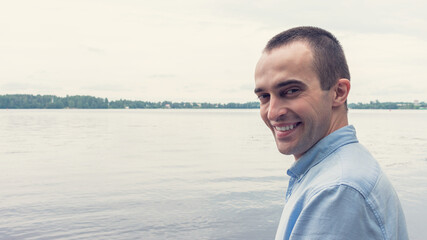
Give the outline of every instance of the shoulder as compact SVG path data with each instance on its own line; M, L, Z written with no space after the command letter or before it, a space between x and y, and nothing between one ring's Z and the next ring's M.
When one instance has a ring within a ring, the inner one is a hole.
M341 147L329 155L319 164L313 167L307 174L310 174L314 184L312 190L312 195L324 189L343 186L357 191L365 198L370 194L377 184L383 174L381 169L378 163L369 152L368 150L358 143L352 143Z
M382 171L378 163L370 153L360 143L351 143L337 149L316 165L309 169L303 177L298 180L294 198L289 200L290 206L294 206L292 213L297 215L293 236L303 236L312 229L335 229L334 237L330 236L331 231L322 232L321 236L313 235L311 239L342 239L342 236L352 236L345 239L407 239L406 227L403 213L396 193L387 177ZM362 232L369 235L361 237Z
M339 163L338 167L340 168L342 172L341 176L340 183L351 187L358 190L366 198L373 190L377 184L379 180L383 177L383 173L377 161L376 160L365 147L358 143L355 143L344 146L335 152L335 157Z
M360 193L359 191L347 185L342 184L338 185L325 186L312 194L312 196L305 202L291 235L296 239L343 239L345 236L345 239L383 239L384 236L381 225L375 213L364 197Z

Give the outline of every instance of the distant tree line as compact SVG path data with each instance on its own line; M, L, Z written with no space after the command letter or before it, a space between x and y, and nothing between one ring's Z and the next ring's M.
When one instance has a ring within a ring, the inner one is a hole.
M12 95L0 95L0 108L17 109L33 109L37 108L48 109L76 108L90 109L103 108L108 108L108 99L99 98L88 96L73 96L59 97L51 95L37 95L17 94Z
M7 95L0 95L0 109L60 109L67 108L90 109L119 109L123 108L142 109L175 108L174 109L186 108L187 109L191 108L202 109L219 108L223 109L227 108L240 109L244 109L259 108L259 102L235 103L228 103L224 104L218 103L207 103L185 102L180 102L164 101L160 102L138 101L124 100L110 101L106 98L99 98L91 96L73 96L59 97L52 95L40 95L18 94L11 94Z
M60 109L67 108L90 109L120 109L124 108L139 109L158 109L162 108L181 109L255 109L260 107L259 102L235 103L225 103L227 104L215 103L177 102L167 101L157 102L124 100L110 101L106 98L101 98L90 96L73 96L59 97L51 95L8 94L10 95L0 95L0 109ZM352 109L427 109L427 104L424 102L417 102L413 103L407 102L380 102L377 100L369 103L349 103L348 107Z
M423 102L380 102L377 100L375 101L371 101L368 103L352 103L348 104L348 107L352 109L427 109L427 103Z

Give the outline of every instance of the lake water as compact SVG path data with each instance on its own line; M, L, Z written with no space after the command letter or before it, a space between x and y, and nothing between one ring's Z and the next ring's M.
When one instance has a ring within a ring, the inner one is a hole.
M288 180L286 169L293 163L293 157L278 154L272 135L262 122L257 110L0 110L0 168L0 239L142 239L146 240L169 239L181 240L196 239L222 240L245 239L273 239L282 209ZM359 139L374 155L393 183L401 199L406 216L411 239L425 239L427 214L427 111L349 110L350 123L355 125Z

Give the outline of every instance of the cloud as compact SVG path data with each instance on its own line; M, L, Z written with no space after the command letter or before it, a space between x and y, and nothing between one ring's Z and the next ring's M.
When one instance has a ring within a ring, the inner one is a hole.
M50 85L37 83L34 83L22 81L23 82L7 82L0 85L0 94L4 95L5 94L32 94L53 95L57 95L61 96L66 94L67 93L63 93L63 88L59 87L55 87Z
M1 85L2 92L3 91L19 92L22 91L33 90L52 89L49 86L41 84L34 84L27 82L9 82Z
M152 79L169 79L176 78L177 76L173 74L151 74L153 75L148 75L147 78Z
M96 85L92 85L84 86L80 87L80 89L86 91L86 90L103 91L124 91L129 90L129 88L119 84L100 84Z
M352 95L356 101L367 101L377 98L405 99L417 94L415 90L427 91L423 78L426 74L424 67L427 63L427 18L424 13L426 3L419 1L374 1L330 1L326 4L319 1L294 2L274 0L259 1L227 0L141 1L75 1L69 2L49 0L33 1L23 0L18 2L10 1L0 8L1 45L0 76L9 83L25 83L26 85L7 86L1 91L9 91L13 88L40 91L45 88L55 94L103 95L102 97L158 100L213 101L217 102L236 101L241 102L254 100L253 87L253 74L255 65L266 42L274 35L290 27L301 25L316 25L328 29L338 37L344 46L352 75ZM394 87L404 83L408 91L397 91Z
M95 47L85 47L86 50L91 53L100 54L104 54L106 53L105 49L103 49Z
M252 91L254 90L254 84L242 84L239 89L242 90L247 91L245 90Z

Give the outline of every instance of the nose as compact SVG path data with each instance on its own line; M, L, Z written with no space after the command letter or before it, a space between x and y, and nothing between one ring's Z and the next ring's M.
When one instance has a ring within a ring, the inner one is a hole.
M269 103L267 116L270 121L277 121L287 113L287 111L288 111L286 106L285 103L278 98L271 95Z

